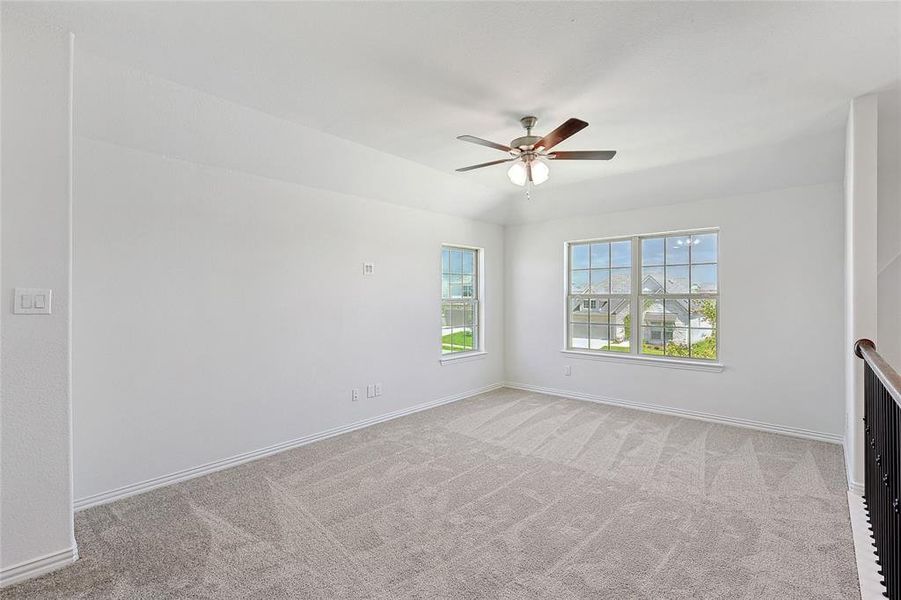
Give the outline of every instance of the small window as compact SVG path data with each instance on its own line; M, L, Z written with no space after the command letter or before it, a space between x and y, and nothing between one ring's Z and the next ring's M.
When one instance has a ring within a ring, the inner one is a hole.
M714 361L718 359L718 231L698 231L663 235L634 236L624 239L600 240L568 243L567 295L568 301L567 346L571 349ZM633 326L633 317L637 317L637 330Z
M471 248L442 246L442 311L441 347L443 355L457 353L478 351L480 346L479 263L479 250Z

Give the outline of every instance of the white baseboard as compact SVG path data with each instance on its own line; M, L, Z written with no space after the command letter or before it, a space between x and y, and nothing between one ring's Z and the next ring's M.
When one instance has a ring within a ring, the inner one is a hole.
M851 525L854 542L856 562L861 594L861 600L875 600L884 598L885 587L881 583L882 578L878 573L878 568L867 521L867 513L861 496L849 491L848 497Z
M130 496L204 475L301 446L425 410L467 398L503 387L502 382L423 403L410 407L323 431L194 467L74 500L74 507L76 511L111 502Z
M13 565L0 570L0 587L4 587L51 572L66 566L76 561L78 557L76 547L72 547Z
M506 382L506 387L561 397L629 408L644 411L683 417L710 422L747 428L768 432L839 444L843 444L843 436L835 434L773 424L751 420L695 411L629 401L598 395L537 386L529 384L513 382Z

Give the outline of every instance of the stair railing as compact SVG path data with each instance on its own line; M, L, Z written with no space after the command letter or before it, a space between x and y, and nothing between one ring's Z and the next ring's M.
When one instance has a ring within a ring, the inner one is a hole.
M855 345L855 354L864 361L864 379L865 473L864 498L877 557L877 561L886 591L885 596L895 600L901 600L901 499L901 411L901 377L876 350L875 344L870 339L859 339Z

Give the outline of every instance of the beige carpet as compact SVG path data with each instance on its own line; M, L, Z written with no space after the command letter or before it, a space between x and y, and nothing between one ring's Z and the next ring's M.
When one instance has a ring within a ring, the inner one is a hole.
M840 446L505 389L362 430L163 489L78 513L75 524L81 559L70 568L3 591L2 598L247 599L439 598L454 599L729 599L858 598L858 591Z

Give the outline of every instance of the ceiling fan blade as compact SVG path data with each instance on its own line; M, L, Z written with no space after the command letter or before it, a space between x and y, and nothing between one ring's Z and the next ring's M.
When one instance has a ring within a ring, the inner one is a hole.
M469 135L461 135L456 138L460 140L485 146L507 152L512 151L511 147L473 136Z
M456 169L457 172L463 172L485 167L504 163L513 161L518 160L518 156L513 158L497 160L479 164L461 168Z
M534 148L543 147L546 151L588 126L587 122L575 118L571 118L550 133L546 135L534 145Z
M547 154L547 158L553 160L610 160L616 155L616 151L561 151Z

